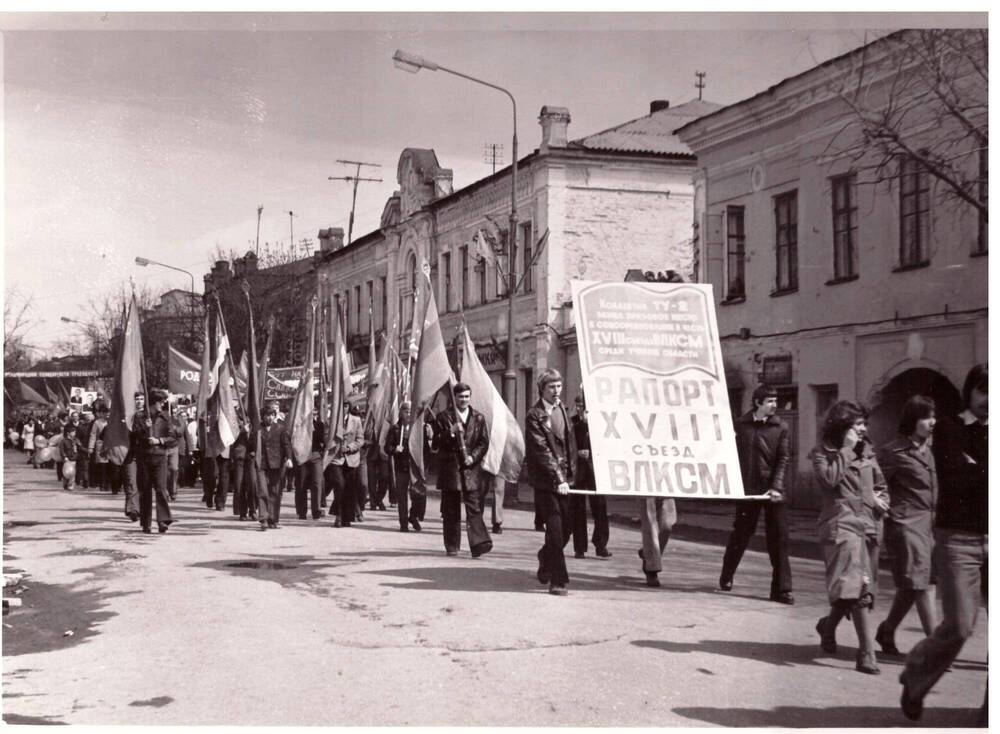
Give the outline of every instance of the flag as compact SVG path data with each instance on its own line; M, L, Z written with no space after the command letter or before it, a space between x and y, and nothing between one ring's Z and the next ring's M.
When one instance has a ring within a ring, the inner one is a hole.
M411 401L413 413L409 444L411 459L411 473L416 481L424 481L425 472L423 452L425 415L430 409L439 390L443 387L455 381L453 372L448 361L445 343L442 335L438 313L429 280L425 277L425 285L424 314L417 352L411 395Z
M143 380L144 376L143 355L139 319L139 310L133 294L119 351L116 357L116 366L109 418L105 433L104 445L111 463L121 465L124 461L129 449L129 433L135 411L135 393L144 390Z
M383 380L386 386L381 399L382 404L379 416L376 416L377 437L378 445L384 456L385 439L389 430L399 419L400 406L406 396L405 373L405 366L395 350L391 345L387 344L386 349L388 356L387 362L388 366L383 372Z
M43 405L47 405L49 401L35 390L18 378L21 400L22 403L35 403Z
M471 406L483 415L489 431L490 443L482 462L483 470L512 482L517 482L525 455L525 444L523 435L515 417L505 403L476 354L475 348L467 329L463 323L460 350L460 381L469 385L472 393Z
M206 448L205 455L209 457L216 457L223 454L236 439L238 431L237 418L233 392L232 381L234 370L231 357L230 346L221 309L217 300L216 323L216 333L212 369L218 377L208 401L208 414Z
M249 349L244 349L240 360L233 374L233 379L237 390L237 394L242 404L246 403L247 388L248 380L247 378L249 369L248 364L248 355Z
M250 434L250 446L254 447L254 466L259 468L261 415L260 406L261 394L256 353L255 334L252 307L248 282L244 280L243 287L248 309L248 321L247 346L244 351L242 363L246 362L246 369L244 373L246 381L246 411ZM249 351L249 361L246 360ZM258 479L254 475L253 480Z
M316 333L316 299L314 298L311 304L310 330L303 375L296 390L289 417L290 434L293 457L299 465L307 462L312 449L313 431L314 348Z
M212 343L210 339L210 308L205 308L203 350L199 375L199 387L197 401L197 420L204 422L207 418L207 407L208 399L214 389L214 385L217 380L217 372L213 371ZM204 446L204 436L199 437L200 446Z
M352 389L350 365L346 348L345 317L342 311L339 299L335 299L332 314L334 321L332 368L330 372L329 388L331 392L329 407L329 420L326 441L326 449L332 448L336 440L344 438L344 404Z
M274 329L274 320L273 315L268 319L268 335L258 373L258 385L260 392L259 404L263 405L265 398L265 389L267 378L267 373L272 342Z
M42 380L46 391L47 401L60 408L64 407L60 398L51 388L47 380Z
M174 347L168 343L168 388L171 393L191 395L200 394L200 379L201 367L198 362Z
M382 427L388 405L388 400L392 391L392 380L395 373L390 372L392 358L398 359L393 346L395 342L396 321L391 330L386 336L381 357L372 371L372 362L374 343L370 344L369 359L368 398L365 422L365 437L367 441L377 443L381 451L382 445Z

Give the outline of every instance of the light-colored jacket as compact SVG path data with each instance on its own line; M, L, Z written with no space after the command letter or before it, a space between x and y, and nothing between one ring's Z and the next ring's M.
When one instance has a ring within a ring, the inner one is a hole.
M352 414L348 414L343 437L330 451L331 458L330 463L338 465L345 464L349 467L355 468L360 466L361 460L360 450L364 442L364 430L361 418Z

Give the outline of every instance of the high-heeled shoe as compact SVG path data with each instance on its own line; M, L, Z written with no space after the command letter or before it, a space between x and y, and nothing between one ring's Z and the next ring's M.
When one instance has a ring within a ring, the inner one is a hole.
M875 640L880 646L883 653L896 656L901 655L894 641L894 635L885 628L885 622L882 622L877 628L875 635Z
M882 672L877 664L874 652L867 652L859 650L856 659L856 671L871 675L878 675Z

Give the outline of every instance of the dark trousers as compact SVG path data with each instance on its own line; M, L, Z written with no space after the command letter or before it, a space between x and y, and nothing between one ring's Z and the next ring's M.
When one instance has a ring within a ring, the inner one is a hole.
M279 524L285 468L270 469L272 468L258 470L256 482L258 515L260 521L275 525Z
M90 469L90 479L94 486L98 487L101 492L110 489L109 474L108 468L114 466L106 462L102 462L92 461Z
M537 494L536 492L533 500L534 518L534 527L537 529L544 527L545 517L542 507L539 502Z
M56 472L57 480L61 482L63 478L62 468L63 464L62 460L58 458L58 454L55 463L55 468Z
M218 482L218 471L217 458L211 457L203 456L201 461L203 490L202 501L207 505L213 504Z
M233 494L233 515L257 517L258 503L257 477L249 459L230 459L229 486Z
M441 490L441 512L443 520L443 535L445 548L449 551L458 551L461 547L461 506L465 504L466 514L466 524L469 546L474 556L488 551L493 547L483 519L482 494L479 486L467 491L451 490Z
M401 528L408 527L410 519L422 520L426 506L426 496L410 492L411 481L408 469L394 470L394 494L396 499L399 522Z
M324 477L321 458L317 457L297 467L295 471L295 504L297 516L303 519L307 516L307 504L311 511L312 519L320 518L320 507L324 484Z
M359 498L363 488L360 481L360 467L351 467L346 464L336 464L332 463L328 465L325 477L332 485L334 496L332 507L336 508L342 526L349 526L355 519L359 510Z
M224 510L226 503L230 487L231 459L227 457L218 456L214 458L216 472L216 476L214 486L214 494L210 496L210 500L218 510Z
M168 468L166 456L157 456L136 462L138 485L140 522L143 528L151 527L153 506L155 497L156 517L157 525L168 525L173 522L168 500L167 475Z
M545 525L545 543L538 553L540 577L548 577L553 585L566 585L569 579L563 550L572 535L569 505L569 495L560 495L552 491L535 490L535 503Z
M585 553L588 547L587 532L587 504L589 499L590 508L594 521L594 528L591 541L597 550L606 548L609 538L609 527L607 511L607 500L605 496L594 493L590 495L574 494L570 495L570 512L572 519L572 532L574 551L578 553Z
M76 462L76 483L85 488L89 488L90 482L90 475L89 471L90 457L89 453L79 452Z
M368 492L371 510L380 504L384 505L384 501L388 493L389 487L387 472L387 463L382 457L377 448L371 447L366 458L368 483Z
M722 579L731 580L756 529L759 514L763 510L765 518L766 545L772 568L771 596L792 591L792 582L789 559L788 525L785 504L766 501L743 501L737 507L733 528L726 547L721 575Z

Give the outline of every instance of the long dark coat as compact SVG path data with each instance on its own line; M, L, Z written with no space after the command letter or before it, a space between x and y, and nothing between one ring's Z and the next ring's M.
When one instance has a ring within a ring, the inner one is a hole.
M431 450L439 453L439 472L437 485L439 489L454 491L465 489L467 491L478 491L481 483L481 463L489 446L489 431L483 415L470 407L467 420L459 431L459 420L455 409L447 409L438 414L433 427L434 436L431 443ZM465 467L461 447L464 434L465 454L472 459L471 465Z

